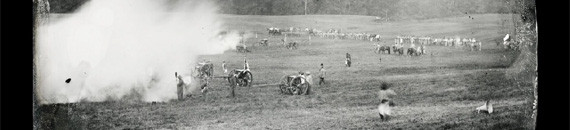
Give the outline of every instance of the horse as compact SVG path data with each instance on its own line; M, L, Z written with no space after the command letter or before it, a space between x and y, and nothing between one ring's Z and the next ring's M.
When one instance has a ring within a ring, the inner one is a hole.
M404 54L404 50L403 47L397 47L395 44L394 46L393 44L392 49L396 55L397 54L403 55Z
M385 45L383 46L378 47L377 51L379 52L386 53L386 51L389 55L391 50L389 46Z
M279 28L275 28L271 27L272 28L267 28L268 34L271 35L281 35L281 32Z
M414 48L408 48L407 50L407 54L411 56L418 56L419 54L418 50Z
M297 42L289 42L285 47L288 49L297 49Z

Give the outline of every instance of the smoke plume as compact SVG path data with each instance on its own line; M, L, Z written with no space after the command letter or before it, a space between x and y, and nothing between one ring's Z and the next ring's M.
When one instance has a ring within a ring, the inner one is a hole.
M41 104L52 103L63 103L85 101L103 101L111 99L123 99L135 92L141 97L136 100L149 101L166 101L176 98L176 80L174 73L189 75L197 55L218 54L235 47L239 40L238 34L232 31L223 36L219 35L224 29L222 20L216 12L218 8L208 1L115 0L93 0L86 3L77 11L69 16L58 21L38 28L35 49L34 63L36 66L35 71L39 74L35 77L37 82L35 92Z

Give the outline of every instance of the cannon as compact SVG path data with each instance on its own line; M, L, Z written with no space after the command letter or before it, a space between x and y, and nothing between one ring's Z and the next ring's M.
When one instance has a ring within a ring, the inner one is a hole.
M310 79L309 81L310 76L306 76L301 74L302 75L286 75L282 77L278 86L281 93L285 94L294 95L306 95L310 94L310 90L311 86Z

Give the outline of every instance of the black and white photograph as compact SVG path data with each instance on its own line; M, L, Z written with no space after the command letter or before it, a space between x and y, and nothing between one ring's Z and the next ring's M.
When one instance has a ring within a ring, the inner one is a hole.
M33 0L33 73L33 129L188 129L192 130L213 129L312 129L405 129L536 129L538 103L537 21L535 0Z

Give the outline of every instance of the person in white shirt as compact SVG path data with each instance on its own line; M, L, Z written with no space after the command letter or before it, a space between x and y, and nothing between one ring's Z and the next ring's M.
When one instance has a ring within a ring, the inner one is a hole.
M299 72L299 76L303 78L304 80L305 78L305 73L301 71ZM305 82L303 81L300 83L303 84Z
M389 89L388 83L385 83L385 82L381 84L381 89L378 93L378 98L381 102L378 108L379 115L382 120L388 120L389 116L391 116L391 110L390 106L393 106L394 102L390 99L394 96L397 95L393 90Z

